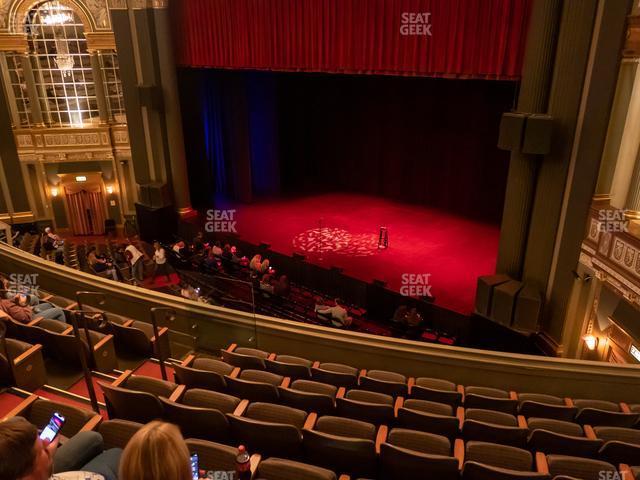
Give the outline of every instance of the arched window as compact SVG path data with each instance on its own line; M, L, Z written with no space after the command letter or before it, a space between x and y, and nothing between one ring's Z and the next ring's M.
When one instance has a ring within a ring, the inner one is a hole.
M25 19L24 30L27 35L30 57L26 58L15 55L6 56L16 104L16 111L22 128L34 125L23 62L30 61L43 119L47 126L60 127L80 127L98 123L100 119L95 82L99 80L104 86L104 96L110 122L126 123L117 56L114 50L102 51L99 56L99 69L93 69L85 35L85 27L79 15L65 2L57 0L47 0L36 5L29 11Z

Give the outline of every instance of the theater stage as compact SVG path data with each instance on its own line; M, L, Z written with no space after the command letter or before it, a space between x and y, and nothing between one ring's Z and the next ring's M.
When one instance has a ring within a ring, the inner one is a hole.
M426 278L438 305L465 314L473 311L477 276L494 273L499 239L499 226L475 221L439 210L421 206L399 203L382 198L355 194L332 193L307 197L266 201L251 204L219 205L218 208L235 208L236 229L241 238L252 243L267 242L274 251L286 254L297 252L306 255L308 261L328 267L335 266L342 267L345 274L367 281L378 279L386 281L389 288L400 291L403 286L420 285L420 280L407 275L416 274ZM385 250L377 249L379 226L387 227L389 234L389 247Z

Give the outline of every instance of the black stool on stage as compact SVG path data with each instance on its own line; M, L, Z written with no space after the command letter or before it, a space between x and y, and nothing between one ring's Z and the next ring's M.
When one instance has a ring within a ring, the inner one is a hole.
M382 226L381 226L379 230L378 250L379 249L384 249L388 248L388 231L386 227Z

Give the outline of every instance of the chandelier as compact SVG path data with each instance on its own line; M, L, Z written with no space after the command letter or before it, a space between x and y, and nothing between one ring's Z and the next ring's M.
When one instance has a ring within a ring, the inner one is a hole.
M67 39L55 37L56 53L55 62L64 77L70 76L75 64L74 57L69 53L68 42L65 40Z

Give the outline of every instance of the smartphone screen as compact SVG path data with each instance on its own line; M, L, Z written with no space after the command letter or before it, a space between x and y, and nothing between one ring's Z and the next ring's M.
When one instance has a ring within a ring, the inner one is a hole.
M196 453L192 453L191 456L191 468L192 476L193 480L199 480L199 461L198 454Z
M59 433L63 426L65 422L65 418L60 414L56 412L51 418L48 424L42 431L40 435L40 439L44 440L53 441Z

